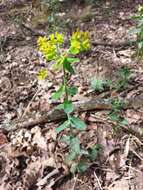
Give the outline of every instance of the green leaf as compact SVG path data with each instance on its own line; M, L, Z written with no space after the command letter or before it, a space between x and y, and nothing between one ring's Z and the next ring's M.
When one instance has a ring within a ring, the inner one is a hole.
M94 161L96 160L98 155L98 151L95 149L93 149L90 153L90 158L93 162Z
M119 77L125 80L129 79L131 74L131 72L129 68L127 67L122 67L118 72Z
M139 26L142 26L143 24L143 18L139 20Z
M120 119L119 115L115 112L112 112L109 114L109 118L113 121L114 121L118 122Z
M93 78L91 81L91 88L95 90L96 91L103 91L106 84L107 84L106 81L107 80Z
M77 166L76 166L78 171L81 173L85 172L88 168L89 167L87 163L88 162L82 161L80 161Z
M67 114L72 112L73 110L73 106L72 101L66 100L65 100L63 104L64 104L64 110Z
M63 64L65 69L70 73L73 74L75 74L75 72L73 68L69 62L64 62Z
M70 116L70 121L72 126L80 130L85 130L86 128L86 126L84 122L78 118L74 117L75 116Z
M143 47L143 41L139 42L136 44L138 45L138 49L142 49Z
M79 54L80 51L78 51L80 50L72 47L69 49L69 53L70 53L74 55Z
M118 80L116 85L115 88L115 89L119 90L123 90L126 86L127 85L127 81L122 79L120 80Z
M62 137L61 140L63 142L69 145L70 145L71 140L71 136L65 135L67 136Z
M65 62L66 58L64 57L58 57L56 61L53 65L53 70L58 70L62 69L63 63Z
M67 137L66 142L69 146L69 153L66 159L67 162L73 160L79 155L80 155L80 142L78 138L76 137L70 136L70 138L68 138Z
M63 137L62 136L61 141L66 143L70 146L69 149L70 147L70 152L75 152L77 154L81 153L80 152L80 142L78 138L73 136L69 136L67 135Z
M77 154L75 151L71 151L66 158L67 163L69 161L75 160L74 159L76 158Z
M78 58L73 58L67 57L66 60L68 63L75 63L80 61L80 59Z
M68 89L68 93L72 96L76 95L78 90L77 87L73 86L74 87L69 87Z
M70 143L70 148L71 152L75 152L76 154L80 154L80 142L78 138L76 137L72 137Z
M68 121L66 121L58 127L56 129L56 133L59 133L70 126L70 122Z
M69 145L69 153L67 157L66 158L66 162L73 160L79 155L80 155L80 150L81 152L80 146L80 142L78 138L73 136L64 136L61 140Z
M89 152L87 150L81 149L80 154L83 155L87 155L85 156L89 155Z
M72 174L76 174L75 173L77 170L77 163L73 163L70 169L70 171Z
M97 144L93 146L89 151L89 158L93 161L95 161L96 160L100 150L102 149L102 146L99 144Z
M59 104L58 107L57 105L55 109L62 110L63 109L64 111L64 104Z
M61 97L65 91L65 86L63 85L61 85L59 89L52 95L52 99L53 99L57 100L61 98Z
M55 108L61 110L62 109L66 112L64 113L68 113L67 114L72 112L73 110L73 106L72 101L66 100L65 100L63 104L60 104Z
M123 119L120 123L122 125L128 125L129 123L127 119Z
M112 110L114 110L114 112L117 112L121 110L124 106L124 104L123 100L122 100L118 98L114 99L111 103L112 103Z

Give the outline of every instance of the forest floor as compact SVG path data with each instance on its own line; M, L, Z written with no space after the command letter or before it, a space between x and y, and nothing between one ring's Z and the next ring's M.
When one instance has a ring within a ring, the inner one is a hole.
M120 1L109 0L105 2L96 2L94 6L86 5L74 5L70 4L64 7L60 15L65 25L63 31L68 35L77 28L90 31L92 49L87 53L80 55L80 63L75 64L76 73L71 80L78 88L78 93L73 99L74 102L85 101L95 99L102 101L112 98L125 100L132 100L130 106L125 109L120 110L119 115L128 122L121 125L116 119L114 121L109 118L109 114L112 110L107 110L103 103L103 108L77 113L86 122L87 126L86 131L78 133L82 146L89 148L98 144L102 147L95 161L90 162L87 159L88 167L87 171L82 174L76 174L73 178L69 171L70 164L65 164L64 159L67 153L65 145L57 140L58 139L55 129L61 122L38 122L30 126L29 119L37 120L54 108L55 104L51 99L51 95L58 86L61 80L61 73L53 74L50 70L52 65L42 60L38 51L36 43L38 36L44 34L48 31L47 22L41 12L38 12L36 8L30 9L30 2L25 4L12 6L0 0L0 110L0 190L84 190L143 190L143 128L143 64L142 60L135 56L136 47L124 43L135 39L135 36L130 36L129 31L135 26L135 22L131 18L136 12L138 7L142 2L132 0ZM101 93L91 88L91 81L93 78L112 81L112 86L103 89ZM42 82L37 80L37 72L42 68L48 68L49 74L45 81ZM119 87L122 80L120 73L126 71L130 73L129 79L123 87ZM24 121L27 125L15 125Z

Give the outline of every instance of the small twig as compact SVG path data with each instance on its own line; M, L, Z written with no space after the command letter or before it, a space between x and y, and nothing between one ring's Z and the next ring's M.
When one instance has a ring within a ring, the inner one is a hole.
M71 189L71 190L75 190L75 188L78 177L74 177L74 183L72 188Z
M104 190L103 189L101 185L100 181L95 172L94 171L94 175L96 179L99 186L100 190Z
M37 36L45 36L48 35L44 32L40 32L42 31L35 30L27 26L26 24L22 23L21 22L21 27L25 29L30 32L31 32L32 35Z
M139 173L142 173L142 171L136 169L130 165L128 166L127 164L126 167L130 169Z
M135 46L136 45L136 41L130 41L118 42L114 43L102 42L92 41L92 45L96 46L100 45L101 46L105 46L114 47L114 49L117 48L126 47L131 46Z
M44 178L39 181L36 185L41 186L47 183L47 179L48 179L55 175L59 173L59 171L60 170L56 169L54 170L50 173L47 174Z
M131 176L130 178L131 174L131 170L132 158L129 165L128 177L129 175L129 183L130 189L132 187L131 182Z
M129 150L134 154L142 161L143 161L143 158L136 152L132 149Z
M130 134L126 142L124 153L125 158L127 158L129 153L130 147Z
M82 185L87 187L91 190L93 190L92 187L87 184L83 181L79 179L76 180L81 183L82 183L81 187Z
M37 95L41 89L39 88L36 92L27 106L24 112L21 117L22 118L25 116L31 105Z

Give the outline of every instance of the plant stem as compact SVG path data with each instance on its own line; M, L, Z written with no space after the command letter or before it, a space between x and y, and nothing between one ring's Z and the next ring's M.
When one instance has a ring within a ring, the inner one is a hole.
M71 125L70 124L69 130L70 128L70 135L73 135L73 129ZM67 114L67 117L69 121L70 119L70 114Z
M67 74L65 69L63 65L63 75L64 73L63 80L65 88L65 96L64 101L68 101L68 97L69 99L68 94L68 89L67 78ZM73 129L71 125L70 126L70 135L74 134L73 133ZM67 117L69 121L70 119L70 114L67 114Z
M63 65L63 75L64 73L63 80L65 88L65 96L64 101L67 100L68 102L68 91L67 78L67 74L65 69Z

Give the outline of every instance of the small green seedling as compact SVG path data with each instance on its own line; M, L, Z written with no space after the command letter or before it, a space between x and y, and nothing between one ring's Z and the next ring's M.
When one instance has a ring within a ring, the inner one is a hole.
M118 72L118 79L115 87L117 90L121 90L125 89L131 77L131 72L129 68L127 67L122 67Z
M94 78L92 78L91 81L91 88L96 91L99 92L103 92L106 88L110 86L110 81L102 79Z
M116 124L117 128L118 128L123 125L127 125L128 123L128 121L124 118L121 116L121 110L122 110L124 106L124 102L118 98L116 100L115 98L112 102L112 109L110 113L109 112L109 117L112 121L116 122L117 126Z
M50 35L49 38L45 37L39 37L38 42L39 49L43 54L43 55L47 61L52 61L53 65L53 70L56 71L61 71L63 74L63 80L62 84L60 84L59 88L52 96L53 100L58 100L60 99L62 103L57 106L56 109L63 109L67 116L67 120L59 126L56 130L57 134L61 133L63 134L61 140L63 142L67 144L69 151L69 153L66 159L66 161L80 160L81 156L90 154L89 153L89 152L85 150L81 147L81 143L79 139L75 134L75 130L84 130L86 129L86 125L80 118L73 116L72 111L73 113L73 104L71 100L71 97L75 95L77 93L78 89L74 86L69 85L69 80L71 76L75 73L73 66L73 64L80 61L79 58L76 57L79 53L87 51L90 49L90 45L89 36L88 32L79 31L75 31L72 35L70 39L70 45L68 49L63 49L64 41L65 43L63 34L56 32L55 33ZM47 70L43 69L45 70L41 70L38 74L38 78L40 79L44 79L48 74ZM73 165L76 166L77 166L76 171L79 170L84 170L85 166L84 166L79 162ZM68 131L68 132L67 136L62 133L64 130ZM72 164L71 171L75 171L75 168L74 170Z

